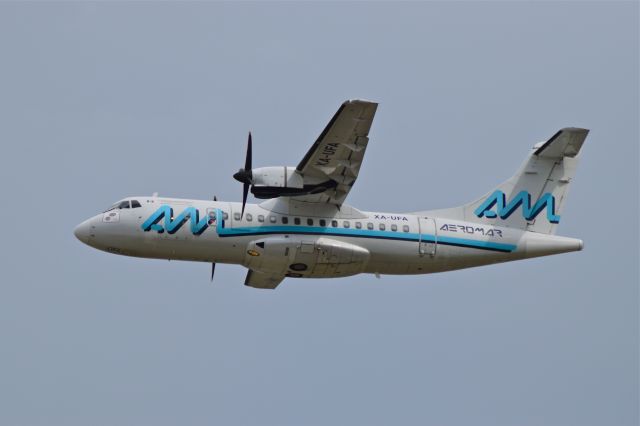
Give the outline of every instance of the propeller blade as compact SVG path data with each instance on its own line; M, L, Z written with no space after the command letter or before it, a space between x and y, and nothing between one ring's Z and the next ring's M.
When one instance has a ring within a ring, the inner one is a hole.
M243 181L243 197L241 215L241 220L243 216L248 194L249 188L251 182L252 176L252 135L250 131L248 135L247 149L244 168L244 175L245 179Z
M252 183L252 137L250 132L249 132L245 162L244 168L239 169L233 176L238 182L250 184Z
M245 208L249 188L249 184L247 183L246 182L243 186L243 198L242 202L241 219L242 219Z
M250 131L248 137L247 148L244 168L240 170L233 175L234 179L244 184L243 185L243 199L242 204L241 219L243 216L245 207L248 193L250 186L252 183L252 136Z
M248 172L252 169L252 137L251 132L249 132L248 139L247 150L244 169L247 173Z
M215 270L216 263L212 262L211 273L211 282L213 281Z

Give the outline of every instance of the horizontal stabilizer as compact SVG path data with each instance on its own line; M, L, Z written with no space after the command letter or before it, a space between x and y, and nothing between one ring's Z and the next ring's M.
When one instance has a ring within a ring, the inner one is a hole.
M533 154L539 157L558 159L565 157L575 157L579 152L588 134L589 130L580 128L563 128L553 135L549 140L538 146L533 147L537 150Z

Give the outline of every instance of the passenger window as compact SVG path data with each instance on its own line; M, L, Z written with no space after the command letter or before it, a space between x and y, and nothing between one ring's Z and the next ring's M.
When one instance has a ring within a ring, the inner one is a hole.
M312 226L313 226L314 223L313 219L309 218L307 220L307 225Z
M119 209L126 209L130 208L130 204L129 201L122 201L118 206Z
M379 229L382 231L383 231L387 228L386 227L384 223L380 223L379 225Z
M319 222L320 226L325 227L326 225L326 220L322 219L320 219Z
M397 226L396 224L392 224L391 226L391 230L395 232L397 231Z
M264 215L258 215L257 219L259 223L260 221L261 223L264 222Z
M343 227L345 228L349 228L350 226L350 222L348 221L344 221L343 223Z
M294 224L296 225L300 225L301 221L300 222L300 218L296 217L295 219L294 217Z
M355 224L355 228L357 229L361 229L362 227L362 226L361 222L356 222Z
M403 232L409 232L409 226L407 225L403 225Z
M332 220L331 222L331 226L335 228L336 227L338 227L338 221L336 220Z
M253 221L252 220L252 215L249 213L247 213L246 216L246 220L249 222Z
M282 223L284 224L288 224L288 217L284 216L281 219Z
M369 230L373 230L374 228L374 227L373 223L369 222L368 224L367 222L367 229Z
M241 218L241 214L240 212L236 212L235 214L234 212L234 220L239 221Z
M269 221L272 223L276 223L276 217L272 215L269 216Z
M141 207L141 204L136 200L132 200L131 204L132 208L137 208Z
M223 220L228 220L229 216L228 213L223 211L222 213L223 215Z

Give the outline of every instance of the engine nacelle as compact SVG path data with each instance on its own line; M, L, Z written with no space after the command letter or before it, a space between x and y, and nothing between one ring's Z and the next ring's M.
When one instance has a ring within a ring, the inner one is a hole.
M336 186L338 183L330 179L324 180L307 177L306 181L302 174L299 173L295 167L267 167L251 169L251 191L255 197L264 199L285 196L297 196L309 194L319 193Z
M252 170L252 186L257 187L284 188L294 188L299 189L303 188L304 184L302 175L297 171L295 167L288 167L280 166L278 167L267 167L257 168Z

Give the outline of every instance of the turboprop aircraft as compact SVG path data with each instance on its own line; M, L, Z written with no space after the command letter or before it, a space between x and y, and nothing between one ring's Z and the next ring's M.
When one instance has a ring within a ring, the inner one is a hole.
M129 196L77 226L74 233L85 244L110 253L148 258L210 262L212 281L216 263L240 264L248 269L244 285L273 290L286 278L320 278L343 277L359 274L426 274L581 250L582 240L554 235L588 129L563 128L546 141L534 145L516 174L476 200L459 207L410 213L366 212L344 203L358 176L369 140L368 136L378 103L360 100L345 101L296 167L252 167L252 139L249 133L245 164L233 177L244 185L242 202L179 199L155 196ZM258 204L246 204L249 190L257 198L266 200Z

